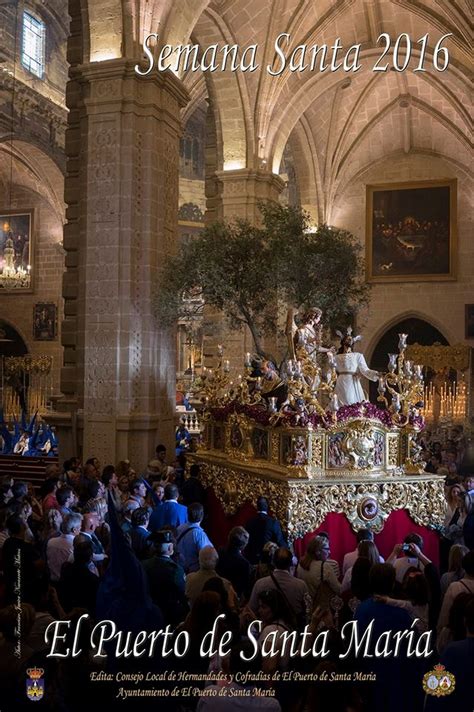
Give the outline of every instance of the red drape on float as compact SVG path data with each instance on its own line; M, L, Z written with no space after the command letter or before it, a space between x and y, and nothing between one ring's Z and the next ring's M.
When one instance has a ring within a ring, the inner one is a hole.
M424 553L435 565L439 566L439 537L435 532L425 527L415 524L406 510L396 510L390 514L381 533L375 536L375 542L382 556L387 559L396 543L402 543L406 535L414 532L420 534L424 541ZM299 559L309 542L319 531L326 531L330 537L331 557L341 564L345 553L352 551L356 548L356 537L345 515L338 513L330 513L326 517L321 526L301 539L297 539L294 543L295 552ZM213 490L209 489L207 493L207 506L209 513L209 525L205 522L206 530L211 540L217 548L225 545L228 533L232 527L245 524L256 512L255 507L249 502L245 503L233 516L226 516L221 503L217 498Z
M435 565L439 566L439 537L435 532L422 526L415 524L406 510L396 510L390 514L381 533L375 535L375 541L380 553L384 558L388 557L397 543L402 543L404 538L410 533L416 533L422 536L424 543L423 552ZM356 548L356 537L346 517L339 513L329 513L319 528L294 542L295 553L299 558L304 551L308 542L320 531L326 531L330 537L331 557L341 564L345 553L352 551Z

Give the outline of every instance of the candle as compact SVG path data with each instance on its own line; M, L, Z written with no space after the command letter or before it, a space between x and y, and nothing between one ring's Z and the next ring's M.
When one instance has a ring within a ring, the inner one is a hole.
M223 364L223 368L224 372L228 373L230 370L230 361L228 360L224 360Z
M246 352L245 356L245 360L244 364L247 368L251 367L251 356L250 352Z
M220 344L218 344L217 347L217 354L220 356L224 355L223 354L223 346Z

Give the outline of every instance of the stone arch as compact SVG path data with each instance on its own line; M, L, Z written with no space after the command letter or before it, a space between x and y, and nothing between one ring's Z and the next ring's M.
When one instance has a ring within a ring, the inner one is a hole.
M0 320L0 357L17 356L22 356L29 353L29 349L27 341L21 330L17 325L2 317Z
M339 182L334 192L332 205L334 206L339 196L344 194L349 184L359 180L372 169L401 157L407 157L402 149L398 149L373 160L369 160L355 173L348 175L344 175L344 182ZM471 180L471 175L468 166L455 159L451 156L425 149L413 148L410 152L410 156L420 155L435 159L445 163L460 171L464 176L467 181Z
M200 16L210 3L210 0L181 0L177 3L175 0L165 3L164 9L160 12L159 7L160 3L155 2L155 7L151 19L155 25L149 31L154 33L159 18L164 29L161 35L161 42L174 45L187 43Z
M324 222L323 193L323 189L318 154L310 128L305 117L303 116L288 139L293 153L302 207L310 213L316 222Z
M253 117L247 82L246 74L241 72L218 72L212 73L206 73L206 83L209 95L213 97L215 114L219 116L219 123L222 140L222 146L218 156L223 158L219 161L219 168L231 170L248 167L253 167L254 157L257 148L255 144ZM193 30L193 40L203 49L207 46L215 43L221 45L237 43L227 22L214 11L206 9L198 20Z
M375 332L370 341L365 352L367 363L373 364L375 355L377 348L385 336L398 326L406 328L410 321L412 324L412 330L415 334L417 324L420 326L425 325L432 330L433 335L437 335L443 345L448 345L454 341L451 335L447 333L446 327L431 316L424 313L412 310L398 314L384 324ZM422 341L417 342L426 345L431 345ZM411 342L417 340L412 337ZM417 336L418 339L422 339L422 336ZM410 343L410 333L409 335L408 343Z
M5 136L0 138L0 154L4 154L7 158L8 162L13 161L14 168L12 175L13 184L24 187L42 196L49 204L53 210L58 221L62 226L65 208L63 200L64 176L54 159L37 144L22 140L13 140ZM0 176L6 172L0 168ZM7 176L6 183L11 179Z
M9 127L3 134L2 127L0 124L0 144L19 144L20 142L33 148L40 152L54 163L59 172L64 176L65 170L65 166L64 149L60 150L58 146L52 146L50 142L44 140L32 130L26 129L22 126L16 125L12 132Z

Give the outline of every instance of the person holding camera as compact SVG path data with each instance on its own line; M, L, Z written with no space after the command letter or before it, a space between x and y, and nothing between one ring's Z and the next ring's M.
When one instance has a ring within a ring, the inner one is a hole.
M423 543L422 537L414 532L405 537L404 542L395 546L387 562L392 564L396 572L397 590L399 594L408 593L404 590L408 578L418 573L423 574L427 584L428 592L427 600L423 603L419 599L420 590L412 599L421 605L428 604L428 628L434 628L440 608L441 594L438 569L422 551ZM422 583L417 588L425 590L426 586ZM426 620L426 614L421 617ZM399 558L395 558L401 554L404 554ZM423 598L424 592L420 596Z
M429 559L423 554L423 547L424 543L422 537L415 533L411 533L406 536L402 545L397 545L392 553L391 557L387 561L391 563L394 567L396 572L396 580L399 584L403 583L406 574L409 569L415 569L423 572L426 563L431 563ZM400 558L396 558L399 554L403 554Z

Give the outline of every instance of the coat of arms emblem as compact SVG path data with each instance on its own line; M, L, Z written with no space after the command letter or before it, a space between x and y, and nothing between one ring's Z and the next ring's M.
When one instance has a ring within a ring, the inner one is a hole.
M439 664L435 665L434 669L426 673L423 678L423 688L426 694L435 696L437 697L446 696L452 693L455 688L455 676L451 673L447 671L443 665Z
M30 701L40 701L44 695L44 678L43 680L44 669L35 667L34 668L30 668L26 671L29 678L26 683L26 692L27 696Z

